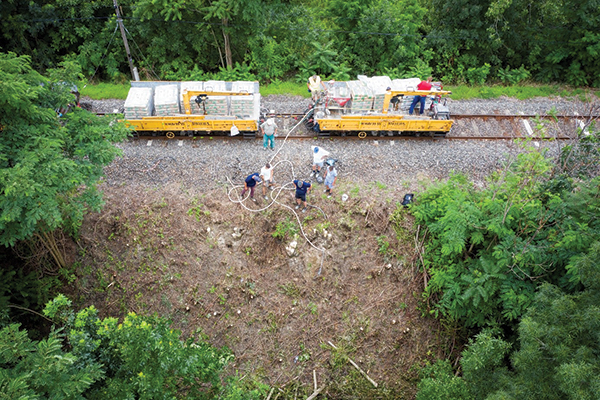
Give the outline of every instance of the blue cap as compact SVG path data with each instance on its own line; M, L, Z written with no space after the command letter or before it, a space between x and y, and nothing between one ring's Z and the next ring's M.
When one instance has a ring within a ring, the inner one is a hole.
M316 146L315 145L314 151L316 154L319 150L320 149Z

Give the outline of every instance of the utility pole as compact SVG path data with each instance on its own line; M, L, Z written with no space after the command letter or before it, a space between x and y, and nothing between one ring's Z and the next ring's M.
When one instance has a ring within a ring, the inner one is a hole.
M132 76L135 81L139 81L139 77L137 69L133 66L133 62L128 44L124 27L122 19L117 2L117 0L113 0L115 10L117 18L117 21L119 25L124 44L127 55L128 60Z

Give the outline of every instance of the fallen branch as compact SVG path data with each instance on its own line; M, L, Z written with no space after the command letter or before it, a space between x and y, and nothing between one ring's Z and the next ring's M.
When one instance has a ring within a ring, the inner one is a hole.
M43 315L33 310L23 307L15 305L9 304L8 303L7 307L15 308L26 311L30 312L39 316L43 318L52 323L54 323L54 321Z
M306 400L313 400L324 388L325 387L321 387L313 392Z
M317 381L316 372L317 371L313 370L314 386L314 391L316 392L317 388L318 384L317 386Z
M425 242L425 241L428 231L426 230L424 234L423 240L422 242L418 240L418 238L420 230L420 225L418 225L417 234L416 232L415 241L416 249L418 253L419 258L423 267L423 273L424 289L428 288L427 287L428 282L427 275L428 275L425 263L424 262L422 249Z
M347 356L346 355L347 360L370 382L371 382L376 389L378 387L378 385L374 380L369 377L367 373L363 370L351 359ZM338 348L330 341L328 341L328 344L337 350Z
M274 392L275 388L273 387L272 387L269 393L267 398L266 399L266 400L270 400L271 397L273 392Z

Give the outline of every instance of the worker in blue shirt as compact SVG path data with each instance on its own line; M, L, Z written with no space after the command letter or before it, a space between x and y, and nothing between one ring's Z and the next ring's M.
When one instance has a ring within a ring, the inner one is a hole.
M256 186L256 184L261 182L260 178L259 173L254 173L246 177L244 184L244 189L241 194L242 199L248 189L250 189L250 197L255 203L254 194L254 190Z
M296 203L295 209L299 209L302 202L304 206L302 210L303 214L307 209L306 195L310 192L311 188L311 183L300 180L294 180L293 182L296 188L295 196L297 205Z

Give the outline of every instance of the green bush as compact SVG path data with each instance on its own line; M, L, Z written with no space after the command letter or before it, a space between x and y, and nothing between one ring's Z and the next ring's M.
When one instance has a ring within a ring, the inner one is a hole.
M503 83L508 84L514 85L518 84L523 81L530 78L531 76L530 72L525 69L522 64L521 67L517 69L511 69L509 65L505 68L500 68L498 71L498 76Z
M432 187L422 194L411 210L419 224L425 227L428 233L423 267L431 276L424 296L439 299L430 313L441 315L469 326L508 326L519 319L532 303L536 288L543 282L549 282L570 290L568 265L600 235L600 208L594 200L599 192L598 179L580 183L578 187L569 192L570 185L552 185L552 164L540 153L534 151L520 155L518 161L501 173L493 175L485 189L475 189L463 176L453 176L449 181Z
M75 313L71 309L71 302L64 296L60 295L45 306L44 313L65 328L71 351L67 355L70 367L80 375L70 372L71 380L85 398L108 399L137 398L141 399L178 398L210 399L220 393L225 398L258 398L265 395L266 387L262 386L246 390L239 386L239 380L232 379L224 387L221 382L223 368L234 357L227 348L218 349L209 344L198 332L193 337L183 340L181 332L172 328L170 322L157 316L148 317L130 313L121 321L115 318L99 318L97 309L92 306ZM20 373L30 373L24 379L34 380L38 366L34 363L21 368ZM248 396L240 397L244 393Z
M441 360L424 368L421 373L422 378L418 385L418 392L416 400L470 400L474 398L471 394L465 381L459 377L454 376L450 362L447 360Z
M487 62L483 66L479 67L471 67L466 70L465 77L468 83L475 84L484 84L486 81L490 72L490 66Z
M445 398L459 399L514 400L521 399L530 400L595 399L600 398L600 360L597 355L600 350L597 334L600 327L600 314L598 307L600 300L599 284L600 280L600 241L591 245L572 265L574 280L579 283L582 290L567 292L547 283L540 285L533 303L519 324L518 337L514 346L499 337L500 331L485 330L470 341L460 360L463 376L455 376L447 360L439 361L433 366L423 369L417 400L431 400Z

